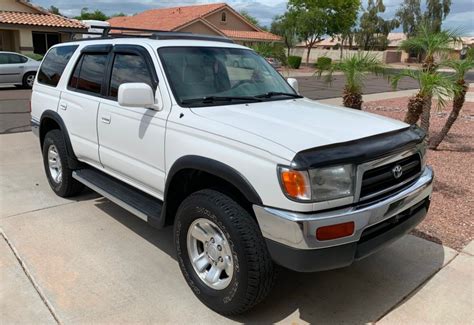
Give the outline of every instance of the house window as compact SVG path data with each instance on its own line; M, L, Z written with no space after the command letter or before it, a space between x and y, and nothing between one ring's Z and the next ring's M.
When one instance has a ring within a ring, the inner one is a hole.
M222 12L221 16L221 20L222 22L226 22L226 13L224 12Z
M60 43L60 34L56 33L34 32L32 33L33 39L33 52L37 54L45 54L49 48L56 44Z

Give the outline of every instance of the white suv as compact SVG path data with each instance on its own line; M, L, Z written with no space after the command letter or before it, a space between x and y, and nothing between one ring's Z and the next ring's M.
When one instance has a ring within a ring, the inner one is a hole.
M185 279L197 297L210 308L222 314L242 313L260 302L269 292L274 282L274 263L297 271L310 272L345 267L400 237L416 226L426 216L432 190L433 172L425 163L425 135L418 127L364 112L321 104L298 95L297 80L287 81L261 57L250 49L225 39L163 32L151 38L122 38L79 41L58 45L49 50L40 68L32 93L32 125L39 138L43 154L45 171L52 189L57 195L65 197L75 195L86 185L156 227L173 226L177 258ZM245 64L233 65L236 60Z

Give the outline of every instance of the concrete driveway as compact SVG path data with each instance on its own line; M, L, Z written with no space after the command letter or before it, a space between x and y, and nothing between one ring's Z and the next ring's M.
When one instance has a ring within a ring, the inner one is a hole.
M301 274L281 269L278 283L268 299L246 315L230 318L225 318L209 310L196 299L184 280L175 259L171 229L156 230L111 202L91 192L87 192L72 200L58 198L52 193L45 178L37 139L29 132L0 135L0 227L2 231L0 238L0 323L138 323L229 323L233 322L268 323L365 323L380 320L390 323L408 319L401 307L407 307L409 314L413 309L406 298L423 291L428 280L434 275L439 275L458 253L441 245L409 235L388 248L346 269L310 274ZM387 319L395 308L400 314L392 319ZM422 296L418 305L425 303Z
M31 95L31 90L18 88L12 85L0 85L0 134L5 133L10 133L28 131L30 130L30 119L29 102Z

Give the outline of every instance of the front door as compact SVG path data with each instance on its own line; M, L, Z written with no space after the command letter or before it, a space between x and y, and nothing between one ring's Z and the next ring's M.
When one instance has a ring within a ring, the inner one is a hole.
M155 91L158 86L158 78L151 55L144 47L131 45L116 45L114 48L107 94L100 104L98 118L98 128L100 160L106 171L152 195L162 198L164 189L165 171L164 160L165 127L169 108L158 111L140 107L130 107L120 106L117 101L118 89L121 83L137 82L148 83Z

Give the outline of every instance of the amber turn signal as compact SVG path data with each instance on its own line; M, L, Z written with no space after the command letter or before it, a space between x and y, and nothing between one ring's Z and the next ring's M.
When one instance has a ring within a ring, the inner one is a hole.
M354 222L348 222L327 226L321 227L316 230L316 238L321 241L335 239L349 236L353 234L355 226Z
M309 179L307 172L303 171L298 171L285 168L281 168L280 171L280 175L282 186L287 195L296 199L304 199L308 200L311 199L311 193Z

